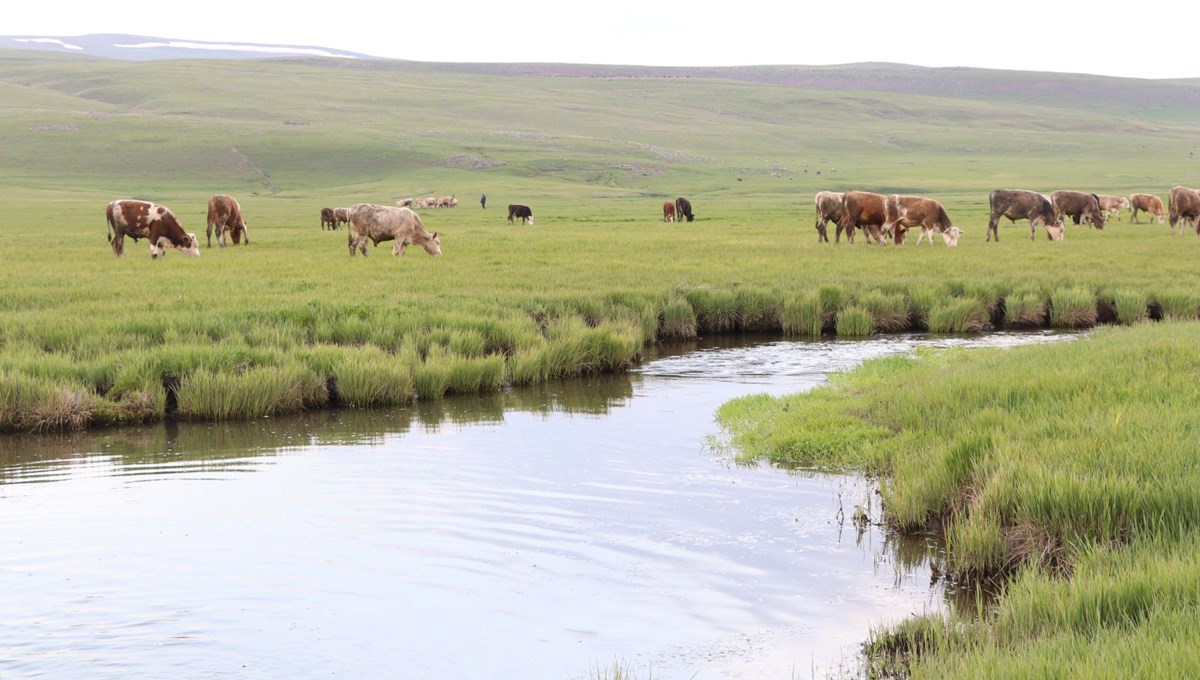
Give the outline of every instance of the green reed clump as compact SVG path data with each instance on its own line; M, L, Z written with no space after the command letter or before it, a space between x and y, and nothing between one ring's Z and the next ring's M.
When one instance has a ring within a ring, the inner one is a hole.
M1119 289L1111 293L1111 303L1118 323L1127 325L1141 322L1149 318L1147 295L1131 289Z
M1048 307L1047 300L1037 293L1027 291L1010 294L1005 300L1005 310L1004 325L1009 328L1039 328L1045 325L1048 319Z
M739 330L760 332L773 331L779 331L781 327L782 304L779 295L772 291L761 291L738 287L735 296L738 309L738 326Z
M1057 289L1051 296L1050 303L1051 308L1050 321L1051 325L1056 328L1089 328L1096 325L1098 315L1096 297L1095 293L1089 290L1081 288Z
M533 385L544 382L547 378L549 370L545 351L539 348L525 350L517 353L507 359L507 371L509 383L515 386Z
M984 303L974 298L951 298L937 301L929 313L927 324L929 332L940 333L963 333L984 331L990 328L990 313Z
M450 359L448 374L448 391L457 394L475 394L483 392L493 392L499 390L503 384L505 372L504 358L497 354L484 357L473 357L457 356Z
M698 324L696 314L690 302L681 295L672 294L664 304L657 333L659 337L666 339L676 338L683 339L696 337Z
M914 286L907 289L908 311L911 328L919 330L929 330L929 320L933 309L939 299L936 289L929 286Z
M306 369L298 366L266 366L252 368L239 372L218 372L202 368L181 377L177 393L179 416L207 420L245 419L300 411L306 408L323 404L327 398L325 380Z
M871 311L862 307L852 305L841 309L837 315L836 326L836 331L839 337L863 337L871 335L875 332L874 320Z
M90 422L95 400L84 387L59 381L51 382L15 371L0 368L0 430L49 430L78 429L86 426Z
M909 302L902 293L887 293L879 291L870 291L859 299L857 306L867 311L871 317L874 330L881 333L892 333L906 330L910 327L909 314Z
M331 369L339 399L349 406L365 407L402 404L410 402L414 393L414 381L411 364L406 360L377 351L364 350L351 355L342 355Z
M1160 307L1162 319L1174 321L1189 320L1197 318L1197 311L1200 306L1200 297L1188 291L1164 291L1156 294L1154 298Z
M824 326L824 316L822 312L821 301L817 293L808 292L792 296L785 301L781 316L782 331L786 334L818 337L822 334Z
M740 309L737 293L731 290L718 288L694 288L682 290L682 293L695 311L699 331L703 333L723 333L732 331L739 327Z
M442 397L449 388L451 359L441 347L435 345L427 354L422 362L412 370L413 386L419 399L437 399Z

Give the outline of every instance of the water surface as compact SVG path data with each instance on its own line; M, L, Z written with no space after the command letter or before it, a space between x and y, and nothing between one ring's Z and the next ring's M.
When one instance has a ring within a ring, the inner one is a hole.
M732 466L705 448L716 408L737 395L802 391L866 358L932 344L1019 344L1061 336L999 334L968 340L909 336L853 342L795 342L728 339L661 350L628 376L605 376L476 398L450 399L401 409L327 412L233 424L166 424L77 435L0 438L0 677L93 678L585 678L619 660L645 678L804 678L854 666L856 646L876 627L943 606L944 594L924 562L926 543L902 543L873 526L861 532L838 514L873 498L871 485L853 477Z

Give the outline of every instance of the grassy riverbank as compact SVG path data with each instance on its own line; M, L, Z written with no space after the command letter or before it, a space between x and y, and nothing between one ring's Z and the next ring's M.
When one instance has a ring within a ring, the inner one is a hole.
M1192 624L1200 610L1200 501L1196 457L1200 442L1196 416L1187 406L1200 397L1194 377L1200 369L1199 324L1189 321L1097 330L1085 341L997 350L942 351L874 360L808 393L778 398L753 396L726 404L718 416L745 459L766 458L783 466L821 466L867 470L881 477L886 521L902 531L945 528L952 578L1002 577L1011 579L993 611L958 613L949 620L919 619L877 635L869 649L882 666L911 662L915 677L1179 677L1195 666L1199 631Z

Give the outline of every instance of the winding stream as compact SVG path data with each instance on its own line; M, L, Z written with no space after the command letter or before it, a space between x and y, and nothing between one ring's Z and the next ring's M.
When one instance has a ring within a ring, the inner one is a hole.
M860 341L806 342L729 338L660 350L629 375L605 376L474 398L453 398L403 409L327 412L233 424L165 424L66 436L0 437L0 678L588 678L617 664L655 678L804 678L856 667L857 646L873 628L945 606L946 594L932 581L924 541L903 543L872 526L861 532L837 514L873 496L868 483L851 477L731 466L704 447L717 407L738 395L799 392L867 358L931 344L1009 345L1068 337L1042 333L955 339L903 336Z

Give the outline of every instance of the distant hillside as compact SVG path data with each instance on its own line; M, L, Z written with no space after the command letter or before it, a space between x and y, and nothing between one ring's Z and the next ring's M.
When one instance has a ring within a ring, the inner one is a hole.
M379 192L398 198L424 192L453 193L454 186L505 186L522 195L613 197L717 193L769 202L768 196L798 197L818 189L862 188L892 192L958 191L975 198L1001 186L1047 190L1081 187L1102 193L1158 191L1180 183L1200 184L1200 80L1166 81L979 69L938 69L889 64L688 68L554 64L459 64L296 53L265 60L252 50L213 60L218 51L183 48L184 58L131 61L56 46L51 52L28 49L51 43L20 43L22 50L0 50L0 186L140 195L219 189L285 197L337 191L353 197ZM119 45L156 40L132 36L97 36L97 44Z

